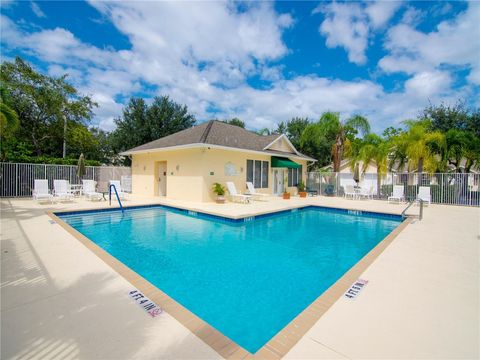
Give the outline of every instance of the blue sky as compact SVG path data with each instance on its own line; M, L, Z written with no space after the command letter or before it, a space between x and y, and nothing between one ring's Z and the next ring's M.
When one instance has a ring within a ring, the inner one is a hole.
M298 116L316 119L326 110L339 111L344 118L360 113L370 120L374 130L380 131L389 126L398 126L402 120L414 117L429 103L454 103L461 98L471 106L480 107L480 2L402 2L398 1L360 2L173 2L137 1L133 2L71 1L2 1L1 38L2 61L11 60L18 55L24 57L42 72L57 76L68 73L70 81L83 93L91 95L99 105L93 124L108 130L114 129L113 119L121 114L122 108L132 95L150 99L156 95L169 95L177 102L186 104L200 122L215 118L240 117L251 129L274 128L276 123Z

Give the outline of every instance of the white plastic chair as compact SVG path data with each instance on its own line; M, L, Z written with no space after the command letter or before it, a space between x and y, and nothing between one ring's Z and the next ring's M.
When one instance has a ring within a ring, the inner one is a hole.
M252 182L247 182L247 187L249 194L250 195L251 195L254 200L259 200L263 199L267 200L270 195L269 194L261 193L260 193L256 191Z
M344 197L346 198L351 197L353 199L355 199L357 197L357 193L355 192L354 187L353 185L345 185Z
M62 201L71 201L74 197L70 189L70 187L67 180L54 180L54 197L59 199L57 200Z
M86 198L90 200L101 200L104 196L100 193L95 191L96 183L96 181L92 180L82 180L83 186L83 192Z
M399 202L401 202L405 200L404 191L404 186L402 185L395 185L393 188L393 192L391 196L388 197L387 201L389 202L392 200L396 200Z
M431 203L431 200L430 187L424 186L420 186L419 189L417 197L417 202L419 202L421 200L429 204Z
M246 195L240 194L238 193L235 186L233 182L226 182L227 188L232 201L236 202L249 203L250 201L251 197L250 195Z
M50 192L48 188L48 180L39 179L35 179L34 182L34 188L32 192L32 195L33 199L38 201L39 202L45 201L49 201L53 203L53 196Z
M358 195L363 198L368 199L373 199L373 188L371 185L369 188L363 187L365 188L361 188L359 193Z
M127 193L123 191L121 185L120 181L116 180L110 180L109 185L109 190L112 196L115 196L115 192L111 187L110 189L110 185L114 185L117 191L118 195L121 200L125 200L127 196Z

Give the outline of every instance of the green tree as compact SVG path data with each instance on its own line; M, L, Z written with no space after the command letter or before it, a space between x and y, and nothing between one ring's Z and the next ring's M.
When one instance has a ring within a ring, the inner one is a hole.
M300 149L300 140L303 133L305 129L310 123L308 118L295 117L290 120L286 122L286 135L294 146L295 148Z
M396 136L400 135L403 131L401 128L389 127L388 127L382 132L382 136L385 140L389 140Z
M274 132L274 133L279 134L287 134L287 126L286 122L283 121L278 124L277 123L277 127Z
M11 108L18 114L20 125L16 133L17 140L32 143L37 156L41 155L58 156L62 154L63 146L63 140L69 135L64 130L64 125L75 124L86 124L93 116L93 109L96 105L90 97L80 95L75 88L66 81L66 75L59 77L53 77L41 74L36 71L25 61L17 57L14 62L3 62L0 66L0 78L3 86L11 96Z
M9 143L12 139L13 135L18 128L19 124L19 119L17 113L10 107L11 99L9 95L7 90L2 86L0 89L0 160L5 160L6 156L6 142Z
M238 118L231 118L233 119L222 121L225 123L236 126L240 127L245 129L245 125L246 126L244 122Z
M444 159L442 155L444 153L446 146L444 134L439 131L433 131L429 130L430 126L429 120L424 120L420 121L406 121L407 130L398 136L393 142L393 152L398 151L406 156L409 171L416 169L419 174L425 171L432 173L442 168Z
M370 126L368 121L366 118L359 115L355 115L348 119L342 122L340 119L340 114L333 112L327 112L322 115L321 119L324 123L325 128L330 132L335 134L335 139L331 149L333 164L333 168L336 173L340 170L340 165L344 155L345 147L348 147L351 141L359 131L364 134L370 133Z
M469 112L464 102L458 101L455 105L451 106L444 103L437 105L433 105L431 104L424 109L417 120L429 120L429 126L430 130L436 130L446 133L449 129L465 130L467 126L469 116Z
M68 128L67 137L67 142L69 145L69 156L71 157L78 158L82 154L84 154L85 159L91 159L98 160L102 158L99 147L99 141L93 132L81 124L71 123Z
M0 88L0 133L2 137L6 137L13 134L17 129L19 125L19 119L17 113L11 107L11 97L9 94L7 89L2 86Z
M454 129L449 129L445 135L445 147L444 160L455 167L455 172L462 172L462 165L464 165L465 172L469 173L472 167L478 167L480 160L480 139L471 132ZM441 170L447 170L446 168Z
M381 178L388 172L388 160L391 149L391 143L376 134L371 133L366 135L360 143L358 151L358 159L362 161L363 165L361 171L364 173L371 162L375 162L377 173L377 196L380 197L381 193Z
M265 136L266 135L271 135L272 133L272 131L271 130L267 128L264 128L259 130L256 133L259 135Z
M143 99L139 98L131 98L128 104L123 110L122 117L115 120L117 127L112 133L111 137L114 150L118 152L126 150L160 138L191 127L195 124L195 119L193 115L189 114L186 106L178 104L173 101L166 95L161 97L155 97L151 105L147 105Z
M334 143L336 135L336 129L330 125L331 123L328 117L321 117L317 122L307 125L300 138L300 146L299 150L305 154L318 160L315 166L322 167L331 163L332 159L332 147Z

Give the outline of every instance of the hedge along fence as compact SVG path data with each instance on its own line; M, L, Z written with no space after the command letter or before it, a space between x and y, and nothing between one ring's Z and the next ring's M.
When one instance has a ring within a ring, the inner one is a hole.
M35 179L47 179L49 182L49 188L53 190L53 180L58 179L68 180L72 184L81 184L81 179L88 179L97 181L97 191L108 191L108 182L111 180L120 180L123 188L127 191L131 191L130 187L131 181L131 167L87 166L85 175L80 179L77 175L77 166L67 165L36 164L14 163L0 163L0 197L27 197L32 195L32 191Z
M417 196L419 186L426 186L430 188L432 203L458 205L480 206L480 174L448 173L425 174L407 173L388 173L380 179L380 194L378 194L377 187L377 174L362 174L358 187L371 188L378 199L387 199L393 192L393 185L404 185L404 193L407 200L414 200ZM311 172L307 174L307 190L313 190L318 192L323 195L328 195L343 196L346 185L358 186L353 179L353 174L349 173L329 173Z

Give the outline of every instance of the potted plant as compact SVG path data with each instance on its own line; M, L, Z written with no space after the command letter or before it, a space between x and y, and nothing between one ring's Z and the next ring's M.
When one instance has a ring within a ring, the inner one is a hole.
M300 181L299 185L298 183L298 188L299 196L302 198L306 198L307 194L305 187L305 185L303 181Z
M212 190L217 196L215 200L217 203L221 204L225 203L225 196L224 198L225 192L225 187L220 184L220 183L217 182L213 184L212 189Z
M287 187L288 186L285 186L283 194L283 199L287 199L286 200L290 199L290 192L288 192ZM288 184L288 180L287 177L285 177L284 182L284 184Z

